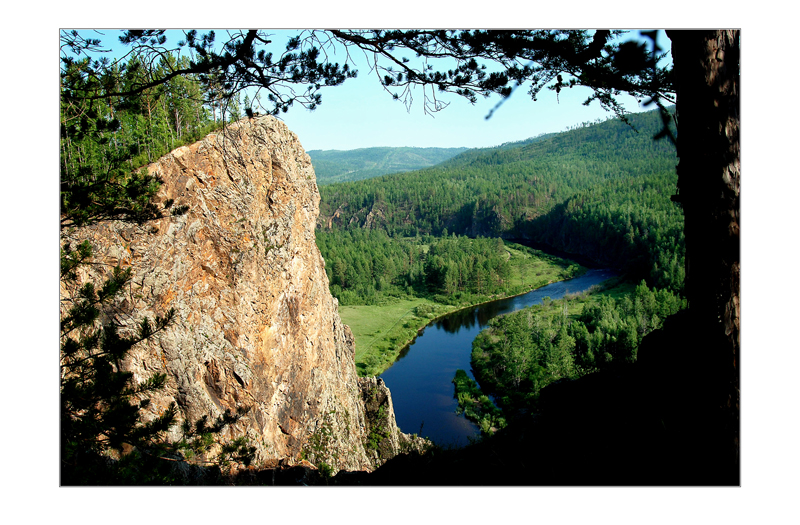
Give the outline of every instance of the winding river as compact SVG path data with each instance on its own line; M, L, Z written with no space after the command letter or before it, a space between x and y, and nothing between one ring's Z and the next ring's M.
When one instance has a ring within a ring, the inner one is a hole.
M429 438L439 445L460 447L469 444L469 437L479 434L478 427L463 416L456 415L457 402L454 396L453 378L457 369L464 369L473 378L470 361L473 340L493 317L540 303L544 297L558 299L569 293L581 292L616 275L612 270L592 269L580 277L547 285L519 296L498 300L452 313L426 326L420 335L400 355L395 363L380 376L391 391L398 426L406 433L416 433Z

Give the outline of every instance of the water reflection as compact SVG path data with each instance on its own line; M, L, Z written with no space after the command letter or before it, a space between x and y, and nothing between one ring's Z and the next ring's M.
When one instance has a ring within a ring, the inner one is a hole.
M449 314L426 327L413 343L401 352L395 364L381 376L391 391L398 426L406 433L419 433L432 439L438 444L461 446L468 444L468 438L477 434L478 427L461 416L455 416L457 402L454 398L452 380L457 369L465 369L472 378L470 359L473 340L491 319L499 315L540 303L544 297L559 299L567 293L581 292L617 274L609 270L590 270L582 276L568 281L554 283L517 297L495 301Z
M476 323L475 314L474 310L462 310L453 313L436 321L435 326L437 329L441 329L449 333L458 333L463 328L468 329L473 327Z
M488 325L489 321L496 316L540 303L546 297L553 299L559 299L569 293L577 293L585 290L596 283L597 278L604 280L616 275L608 270L591 270L586 274L576 279L551 284L520 296L493 301L470 309L466 309L454 312L436 321L433 326L449 333L457 333L462 329L471 329L477 325L482 328Z

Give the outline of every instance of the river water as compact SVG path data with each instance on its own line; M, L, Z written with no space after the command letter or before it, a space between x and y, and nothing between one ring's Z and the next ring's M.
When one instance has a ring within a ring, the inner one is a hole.
M425 327L423 331L400 355L395 363L380 376L391 391L397 423L403 432L420 434L431 439L438 445L459 447L467 445L470 437L479 435L478 427L463 416L456 415L457 401L454 397L454 387L452 380L457 369L463 369L474 379L470 363L473 340L493 317L541 303L543 298L559 299L568 293L581 292L616 275L612 270L592 269L580 277L547 285L522 295L490 302L482 305L452 313Z

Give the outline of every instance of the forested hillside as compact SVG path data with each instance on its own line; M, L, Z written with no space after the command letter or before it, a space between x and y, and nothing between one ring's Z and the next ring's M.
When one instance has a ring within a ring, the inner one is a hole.
M630 116L638 132L616 119L583 127L519 147L490 149L480 154L464 154L440 166L389 177L380 177L353 184L334 184L321 189L321 219L333 217L333 224L352 227L366 225L369 215L385 217L375 224L394 234L405 236L420 234L440 235L445 230L463 234L492 236L513 235L529 220L546 212L576 192L606 181L673 171L676 161L674 146L665 141L655 141L651 138L660 130L660 122L655 112Z
M388 177L380 177L349 184L335 184L321 188L320 230L365 228L385 230L390 236L443 235L452 234L527 239L631 272L636 279L645 278L652 285L681 291L683 279L683 211L669 199L675 190L675 149L669 142L652 140L662 124L656 111L629 116L633 128L617 119L581 126L569 131L492 149L467 151L436 167Z
M540 216L520 226L521 236L541 242L563 251L583 255L602 264L624 269L633 280L646 279L653 285L679 292L683 289L685 252L682 209L669 199L674 192L676 181L675 172L664 172L640 177L611 180L579 192L556 206L548 213Z
M339 182L356 181L387 174L398 173L430 167L445 161L462 152L468 148L447 148L381 147L372 147L345 151L333 150L311 150L307 152L311 158L317 178L317 182L319 186Z

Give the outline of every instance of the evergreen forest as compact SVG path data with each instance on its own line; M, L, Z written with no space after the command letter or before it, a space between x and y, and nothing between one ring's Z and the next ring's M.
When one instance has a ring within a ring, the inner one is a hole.
M653 141L662 124L657 111L628 116L631 126L616 118L599 123L587 123L565 132L515 146L465 152L435 167L397 175L389 175L347 184L334 184L320 188L321 198L320 230L381 229L394 238L423 235L446 236L449 232L472 237L484 236L527 240L569 253L586 256L600 264L618 267L657 286L681 291L684 258L681 208L669 199L675 191L675 149L667 140Z
M168 72L188 65L188 58L177 59L173 54L165 54L157 64L147 63L136 54L132 54L125 63L116 65L101 82L84 75L89 59L72 61L65 66L62 82L61 127L61 154L62 170L73 180L79 173L94 170L106 173L113 169L132 171L154 161L174 148L197 141L229 121L233 122L244 115L244 105L250 105L249 99L240 104L238 96L228 101L221 98L218 86L211 82L202 82L198 75L180 75L167 78ZM131 96L105 96L104 94L127 90L144 83L157 82L161 79L167 79L156 86ZM82 98L82 93L93 92L93 99Z

